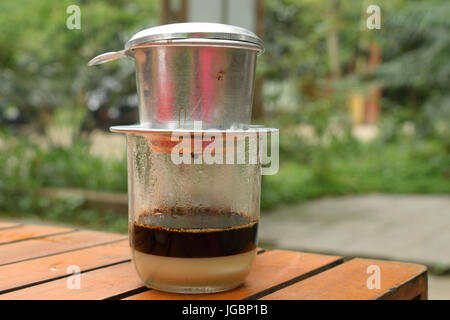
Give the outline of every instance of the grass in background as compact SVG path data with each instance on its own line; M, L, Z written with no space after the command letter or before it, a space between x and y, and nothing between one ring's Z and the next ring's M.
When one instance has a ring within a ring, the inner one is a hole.
M263 177L262 200L262 209L268 209L284 203L292 203L324 196L370 193L378 192L383 193L442 193L446 194L450 193L450 158L447 151L443 145L436 141L426 141L417 143L398 143L382 144L375 142L366 144L360 143L339 144L322 150L316 150L310 157L308 163L301 163L288 159L281 162L280 170L277 175Z
M110 211L103 212L96 210L89 210L84 208L84 199L75 197L57 199L39 194L39 190L46 187L75 188L121 192L127 192L127 177L125 157L121 159L111 159L107 160L90 154L89 145L86 141L78 140L68 146L59 146L53 145L43 146L24 137L16 136L7 131L2 131L0 135L0 173L2 177L0 181L0 206L1 216L9 218L27 218L66 223L91 228L119 232L127 232L127 219L126 212L121 215Z

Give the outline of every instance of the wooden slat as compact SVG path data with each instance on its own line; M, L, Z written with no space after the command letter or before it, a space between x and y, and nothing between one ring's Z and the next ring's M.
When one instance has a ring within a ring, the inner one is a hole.
M103 299L129 291L137 288L142 287L142 283L139 279L130 261L120 264L80 274L81 276L80 289L67 289L67 283L70 278L65 278L49 282L39 285L0 295L0 299L7 300L23 299L28 300L42 299L47 300L73 300L86 299L90 300Z
M0 246L0 266L2 265L40 257L60 253L71 250L102 244L117 240L126 239L126 236L115 234L91 231L77 231L60 235L22 241Z
M0 230L3 229L15 227L23 225L19 223L7 222L0 222Z
M397 287L393 288L387 292L383 295L376 299L385 300L427 300L428 298L427 271L412 279Z
M81 272L92 269L116 263L130 259L130 252L129 245L127 240L64 253L7 265L0 266L0 294L13 289L32 285L41 282L61 277L67 276L67 268L71 265L76 265L80 268Z
M211 294L191 295L187 295L168 293L155 290L150 290L131 296L125 299L147 300L192 299L212 300L219 299L242 299L250 297L258 298L254 295L268 293L285 283L291 281L297 281L312 274L333 266L341 261L340 257L279 250L274 250L257 255L251 271L243 286L227 292Z
M49 226L35 225L24 225L16 227L0 230L0 244L5 244L11 242L25 240L34 238L39 237L52 235L72 231L76 230L73 228L69 228Z
M383 298L396 299L403 299L426 298L426 267L420 265L405 263L376 260L362 259L357 258L349 261L315 276L282 289L264 297L263 299L286 299L290 300L297 299L327 300L342 299L352 299L363 300ZM367 280L372 274L367 272L368 267L372 265L380 267L380 289L369 289L367 286Z

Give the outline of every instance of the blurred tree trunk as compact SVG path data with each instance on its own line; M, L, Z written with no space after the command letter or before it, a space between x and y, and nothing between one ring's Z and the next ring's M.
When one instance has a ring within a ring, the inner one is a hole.
M258 75L255 80L254 97L253 110L252 115L253 113L252 119L258 119L263 118L264 114L263 96L262 92L264 80L264 75ZM263 0L256 0L255 3L256 8L255 9L256 11L255 28L256 33L262 40L264 35L264 5Z
M162 0L161 9L161 23L164 24L183 22L187 22L187 10L188 0L175 0L177 1L169 0ZM177 6L174 6L176 2Z
M366 123L373 124L377 123L379 118L380 110L380 106L381 90L378 84L374 83L369 86L367 94L366 107ZM379 47L373 41L369 46L368 69L369 73L373 72L376 67L381 63L381 51Z
M369 77L371 73L373 73L376 68L382 61L381 51L376 42L374 33L366 27L366 17L367 19L366 9L372 2L369 0L364 0L361 9L361 30L360 37L358 42L356 60L356 65L355 72L358 74L364 74ZM380 86L374 82L369 85L364 93L365 97L364 110L364 123L369 124L375 124L378 122L380 115L380 102L382 94Z
M339 5L338 0L330 0L330 7L328 13L328 17L329 27L327 41L329 59L329 63L333 79L337 79L341 77L341 70L339 58L339 51L338 28L338 22L337 24L338 16L338 9Z

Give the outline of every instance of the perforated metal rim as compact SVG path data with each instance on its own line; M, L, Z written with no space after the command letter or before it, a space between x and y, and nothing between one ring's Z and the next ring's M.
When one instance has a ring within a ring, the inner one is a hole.
M137 125L130 125L126 126L114 126L110 127L110 131L118 133L169 133L173 132L178 133L184 133L188 134L193 133L216 133L221 134L226 133L235 134L258 133L258 134L279 132L279 129L275 128L267 128L263 126L259 125L249 125L248 129L239 129L219 130L211 129L205 130L183 129L168 129L152 128L147 126Z

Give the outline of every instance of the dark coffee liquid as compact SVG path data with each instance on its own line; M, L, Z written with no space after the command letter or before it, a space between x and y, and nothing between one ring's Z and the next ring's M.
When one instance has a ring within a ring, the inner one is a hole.
M151 213L140 215L138 221L134 223L131 232L131 247L138 251L149 254L170 257L201 258L233 255L250 251L256 248L257 228L258 223L244 214L233 212L220 211L214 208L164 208Z

